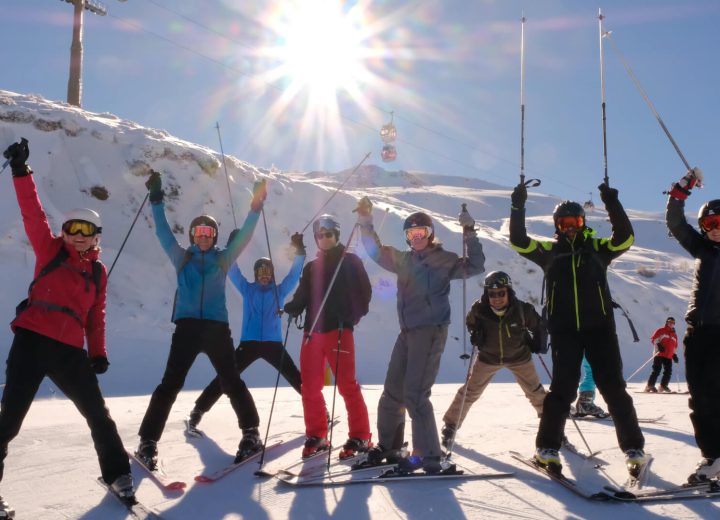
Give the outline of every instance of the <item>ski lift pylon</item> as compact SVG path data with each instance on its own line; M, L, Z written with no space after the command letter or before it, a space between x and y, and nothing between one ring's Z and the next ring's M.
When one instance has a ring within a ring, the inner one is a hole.
M592 192L589 192L590 198L590 199L584 202L583 207L585 209L594 209L594 203L592 197Z
M391 118L390 122L382 126L380 133L381 138L384 143L391 143L396 140L397 136L397 131L393 123L393 118L394 112L390 111Z

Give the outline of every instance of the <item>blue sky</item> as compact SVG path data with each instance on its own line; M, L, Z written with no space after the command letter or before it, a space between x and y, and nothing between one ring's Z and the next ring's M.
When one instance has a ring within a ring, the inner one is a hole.
M606 26L689 162L705 170L707 188L692 196L687 207L694 212L704 200L720 196L713 181L720 162L716 140L719 105L717 93L720 5L717 1L606 1L602 5L579 1L404 0L324 1L234 1L106 0L108 16L85 15L83 108L95 112L108 112L218 150L216 122L220 123L225 152L262 167L274 165L284 170L338 170L351 167L370 151L370 164L381 164L379 129L394 110L399 158L385 168L468 176L513 186L517 182L520 160L520 15L525 13L525 166L527 176L543 179L543 191L574 200L598 199L596 187L603 178L603 157L597 11L602 8ZM606 38L604 48L609 182L621 190L621 200L629 207L660 212L665 207L662 192L685 168ZM58 100L66 99L73 6L57 0L8 0L0 44L5 50L1 88ZM307 33L320 39L308 42Z

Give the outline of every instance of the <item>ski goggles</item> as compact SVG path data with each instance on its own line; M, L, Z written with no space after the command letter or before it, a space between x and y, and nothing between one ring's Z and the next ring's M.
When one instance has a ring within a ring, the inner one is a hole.
M320 240L324 238L328 239L332 237L334 237L335 233L331 231L321 231L314 234L314 235L317 240Z
M406 230L406 239L408 240L421 239L429 237L432 232L431 228L427 226L421 226L417 227L413 227Z
M192 228L192 233L193 237L205 237L214 238L217 232L214 227L207 225L199 225Z
M563 216L557 218L555 222L556 227L561 231L566 230L570 228L581 229L584 225L584 218L581 216Z
M255 270L255 277L259 279L259 278L266 277L272 277L272 272L273 272L271 267L267 265L262 265Z
M494 290L488 290L487 292L488 298L503 298L507 296L507 290L503 289L504 290L498 290L492 291Z
M67 235L75 235L80 234L85 237L91 237L99 233L99 228L94 224L90 222L82 220L71 220L64 223L62 229Z
M700 220L700 227L706 232L720 228L720 215L707 215Z

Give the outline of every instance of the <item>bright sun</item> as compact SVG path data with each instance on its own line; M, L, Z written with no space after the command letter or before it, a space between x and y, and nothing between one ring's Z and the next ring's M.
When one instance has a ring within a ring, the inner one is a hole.
M276 73L289 79L292 84L291 90L306 89L313 104L326 105L334 103L338 89L342 89L352 92L357 88L358 79L364 74L362 41L363 37L360 21L356 19L353 10L344 13L340 2L329 0L302 0L296 4L292 12L286 12L284 23L278 34L282 41L281 45L277 48L277 57L282 63Z

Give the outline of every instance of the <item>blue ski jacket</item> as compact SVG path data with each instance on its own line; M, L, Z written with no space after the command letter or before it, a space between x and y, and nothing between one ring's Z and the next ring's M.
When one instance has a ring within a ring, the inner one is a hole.
M228 274L229 278L243 297L243 316L241 341L282 342L281 318L277 311L282 308L285 299L298 283L305 259L305 255L296 255L290 270L284 279L277 287L277 297L274 282L264 285L257 282L250 282L243 276L237 264L233 264Z
M156 234L164 251L170 259L177 273L178 286L172 320L174 322L183 318L190 318L210 320L228 323L228 315L226 303L225 284L226 276L232 265L249 242L259 218L260 212L249 212L243 225L236 233L231 233L231 238L225 249L214 247L203 253L195 243L186 249L180 245L173 234L166 217L164 202L152 204L152 212L156 227Z

